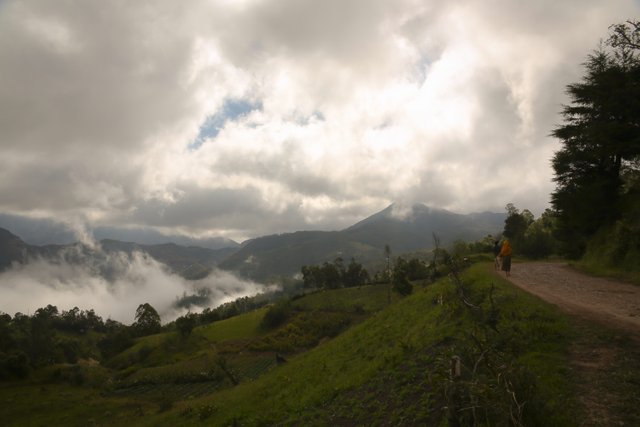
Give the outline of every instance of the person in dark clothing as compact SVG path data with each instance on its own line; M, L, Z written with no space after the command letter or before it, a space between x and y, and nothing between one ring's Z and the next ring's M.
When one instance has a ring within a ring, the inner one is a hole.
M496 270L500 270L500 268L501 268L499 255L501 250L501 245L500 245L498 240L496 240L495 239L493 248L494 262L494 267Z

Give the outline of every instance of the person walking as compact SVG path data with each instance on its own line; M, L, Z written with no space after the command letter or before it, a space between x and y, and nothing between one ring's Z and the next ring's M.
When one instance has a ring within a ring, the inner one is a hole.
M509 277L511 268L512 248L508 239L504 239L501 249L498 256L501 261L501 270L505 272L507 277Z
M499 243L499 240L495 240L494 243L493 249L494 261L494 266L495 270L497 270L501 269L499 254L501 250L501 247Z

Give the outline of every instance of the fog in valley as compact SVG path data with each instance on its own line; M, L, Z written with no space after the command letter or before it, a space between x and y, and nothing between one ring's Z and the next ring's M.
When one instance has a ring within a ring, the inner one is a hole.
M207 307L214 307L241 297L259 294L267 289L261 284L242 280L227 272L215 269L205 278L198 280L187 280L169 271L167 267L142 252L135 252L131 255L121 252L104 252L97 246L89 257L81 250L82 246L75 246L63 255L53 259L38 258L24 265L15 264L8 270L0 274L0 311L13 315L17 312L33 314L35 310L48 304L54 305L61 311L77 307L83 310L92 309L105 320L109 318L127 324L133 323L136 309L140 304L149 303L158 311L164 323L172 320L187 312L187 308L177 306L178 299L186 295L198 294L197 302L203 306L191 306L189 310L198 312Z

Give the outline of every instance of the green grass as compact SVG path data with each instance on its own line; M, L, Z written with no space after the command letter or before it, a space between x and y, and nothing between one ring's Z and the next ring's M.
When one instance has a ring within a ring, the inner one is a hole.
M469 335L474 327L470 317L462 311L437 303L441 297L448 301L455 297L451 285L445 280L437 284L417 291L330 341L270 372L259 379L190 403L181 409L167 413L152 422L164 425L198 425L204 417L212 425L240 424L253 425L296 422L325 424L339 419L348 420L353 408L360 408L360 422L386 420L390 424L442 418L442 390L446 382L449 355L470 353ZM527 370L526 382L536 382L536 394L557 397L548 403L539 396L535 396L540 417L545 417L539 425L569 423L563 414L570 405L562 369L569 328L559 315L540 301L513 288L499 279L493 278L497 287L495 298L500 300L501 314L506 336L502 344L517 363ZM486 265L473 267L465 279L479 299L488 288L489 271ZM398 392L391 395L383 390L393 383ZM469 366L473 359L464 361ZM430 404L423 408L421 402Z
M43 426L47 425L74 426L99 425L129 425L139 423L145 414L157 412L157 405L146 401L128 398L106 397L96 389L74 387L69 385L37 385L26 383L0 385L0 418L3 426Z
M257 310L207 325L194 329L193 334L201 336L212 342L220 342L232 340L238 340L252 338L259 336L262 332L259 327L263 317L267 309L263 308Z
M590 258L585 258L580 261L572 262L571 265L579 270L591 275L601 277L612 278L634 284L640 287L640 271L632 271L630 270L617 268L605 265L598 260Z
M321 291L308 295L293 302L294 307L301 310L343 311L354 312L365 312L370 313L378 311L387 306L390 298L392 302L397 300L398 296L390 291L390 285L367 285L365 286L332 290Z
M108 364L113 367L119 367L128 366L139 361L140 359L140 355L153 348L157 348L168 339L171 334L169 333L162 333L138 338L136 339L133 345L111 359Z
M640 243L637 238L639 234L637 225L632 225L625 221L619 221L612 225L603 227L589 240L585 254L580 261L576 263L576 267L592 275L612 277L640 285Z
M192 359L202 352L211 352L212 344L224 342L254 338L263 333L259 327L266 309L260 309L254 311L199 327L194 328L191 335L186 339L173 332L164 333L138 338L132 346L108 361L108 366L119 369L127 368L123 373L125 377L143 368L147 368L176 363L181 363Z
M472 398L484 406L487 418L499 420L510 400L502 390L502 378L509 378L521 398L526 400L527 425L574 425L571 420L577 412L567 366L567 347L573 336L569 324L551 307L495 276L488 262L473 265L462 277L468 300L482 308L482 312L466 309L461 303L453 283L447 278L428 286L416 285L411 296L403 298L388 292L388 285L379 285L314 293L292 301L294 312L286 323L272 331L259 327L267 308L194 329L191 337L183 341L175 334L161 334L137 340L135 345L115 358L123 369L113 372L127 388L106 387L101 396L96 389L58 384L30 385L26 382L0 386L0 419L13 421L17 425L40 425L46 420L55 425L106 424L106 414L117 415L111 425L321 425L342 424L365 425L447 425L447 409ZM451 356L462 358L464 376L459 382L449 379ZM289 348L288 362L276 367L274 352ZM487 313L494 313L499 333L489 328ZM484 363L490 359L502 372L498 375L491 373ZM490 284L496 285L491 297L499 311L491 312ZM478 342L490 349L481 359ZM225 368L241 383L234 387ZM209 377L193 378L204 371ZM43 392L43 399L31 398ZM60 403L62 394L68 403ZM28 405L37 405L34 413Z

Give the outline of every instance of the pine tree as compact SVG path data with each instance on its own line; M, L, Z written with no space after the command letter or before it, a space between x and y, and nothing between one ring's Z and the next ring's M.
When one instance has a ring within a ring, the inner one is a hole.
M608 43L609 51L602 48L589 56L585 65L586 73L581 82L567 86L567 91L572 103L563 108L564 123L553 130L553 135L561 140L562 147L555 155L552 161L557 186L552 196L552 203L558 214L558 238L565 243L565 251L569 255L578 256L583 253L587 240L601 227L615 222L621 215L621 198L623 191L623 174L626 169L637 167L637 161L640 155L640 68L636 47L616 44L618 39L611 36ZM627 28L631 35L638 31L638 26ZM615 30L621 31L616 25Z

